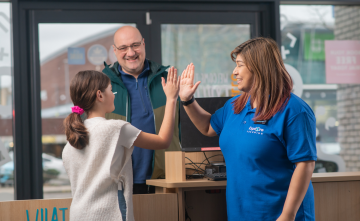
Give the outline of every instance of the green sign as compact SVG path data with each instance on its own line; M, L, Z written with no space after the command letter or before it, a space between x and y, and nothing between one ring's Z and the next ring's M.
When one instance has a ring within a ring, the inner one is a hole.
M334 40L334 34L330 33L313 33L309 32L311 33L305 33L304 46L304 59L307 60L319 60L324 61L325 59L325 43L324 45L325 40Z

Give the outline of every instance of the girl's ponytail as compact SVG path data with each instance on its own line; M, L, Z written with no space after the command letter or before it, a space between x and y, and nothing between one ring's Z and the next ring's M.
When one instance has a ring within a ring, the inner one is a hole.
M98 90L104 92L111 82L109 78L104 74L100 72L91 70L89 71L81 71L75 75L71 82L70 87L70 95L71 99L76 106L72 107L72 113L68 115L64 121L65 133L68 141L74 148L78 149L82 149L89 144L89 137L88 132L81 118L81 114L85 112L88 113L93 107L96 101L96 94Z
M89 139L87 130L81 119L80 115L76 113L72 113L68 115L64 121L65 132L67 139L71 145L77 149L83 149L89 143Z

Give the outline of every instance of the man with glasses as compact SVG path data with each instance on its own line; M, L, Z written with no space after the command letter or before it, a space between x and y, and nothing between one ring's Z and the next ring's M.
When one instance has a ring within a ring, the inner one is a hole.
M113 48L118 62L115 62L110 68L105 62L105 68L103 71L111 80L113 91L115 94L115 109L113 113L107 115L107 119L121 119L130 122L136 127L141 130L148 133L158 133L163 119L166 101L166 97L163 91L161 83L161 77L166 78L167 74L166 67L146 59L145 46L145 41L138 29L131 26L123 26L117 30L114 36L114 43ZM165 178L165 150L149 150L135 147L132 156L134 185L133 194L142 194L154 192L154 188L149 188L146 184L146 179ZM175 120L176 124L172 142L167 151L180 151L179 136L179 112L177 111Z

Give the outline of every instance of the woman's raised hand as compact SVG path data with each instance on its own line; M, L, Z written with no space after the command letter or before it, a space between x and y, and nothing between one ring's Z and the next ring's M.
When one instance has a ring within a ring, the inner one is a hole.
M178 98L180 86L180 77L177 76L177 69L176 69L173 67L171 67L168 72L167 79L166 83L165 84L165 80L162 76L162 86L164 91L167 98L168 99L174 99L176 100Z
M182 101L186 101L190 100L193 96L197 88L201 82L199 81L194 84L194 71L195 67L194 67L193 63L192 63L187 66L187 67L183 72L181 76L180 90L179 94L180 98Z

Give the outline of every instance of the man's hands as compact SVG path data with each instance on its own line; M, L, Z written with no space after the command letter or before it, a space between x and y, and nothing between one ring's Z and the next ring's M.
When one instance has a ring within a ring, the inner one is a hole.
M165 80L162 76L162 86L167 99L176 100L177 100L179 94L180 84L180 77L177 76L177 69L176 69L173 67L171 67L168 72L167 79L166 83L165 84Z
M183 72L181 76L180 90L179 94L181 101L187 101L191 99L195 92L197 88L201 82L199 81L194 84L194 71L195 67L194 67L193 63L192 63L187 66L187 67Z

